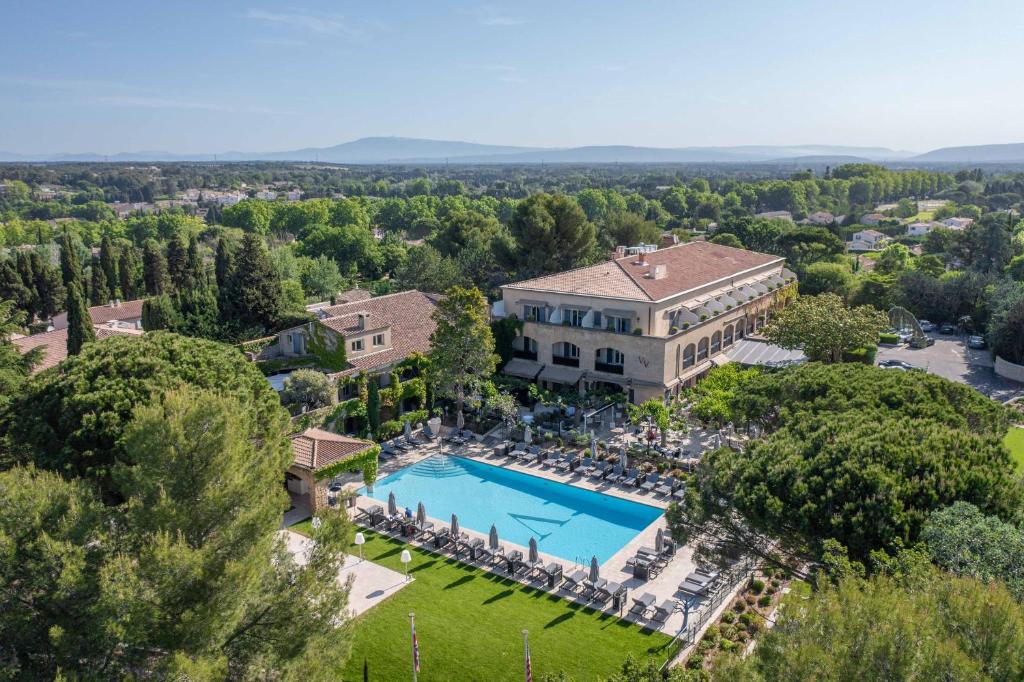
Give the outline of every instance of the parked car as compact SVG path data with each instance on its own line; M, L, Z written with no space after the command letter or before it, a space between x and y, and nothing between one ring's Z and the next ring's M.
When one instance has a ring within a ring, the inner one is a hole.
M972 335L968 337L967 344L969 348L976 349L984 349L987 345L985 340L982 336L976 335Z
M933 332L936 328L935 324L927 320L919 320L919 324L923 332Z
M878 363L878 367L886 369L896 369L906 371L924 371L918 367L899 359L887 359Z
M956 327L951 323L947 322L940 325L939 332L943 334L956 334Z

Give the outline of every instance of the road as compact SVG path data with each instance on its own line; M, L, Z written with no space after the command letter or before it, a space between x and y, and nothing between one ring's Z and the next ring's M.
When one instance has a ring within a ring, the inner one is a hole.
M933 333L928 335L935 339L935 344L924 349L915 349L904 346L894 348L888 347L879 347L876 362L888 359L899 359L948 379L970 385L980 392L1002 403L1016 396L1024 396L1024 385L1004 379L996 375L993 369L993 361L988 349L971 349L966 347L966 337L951 336Z

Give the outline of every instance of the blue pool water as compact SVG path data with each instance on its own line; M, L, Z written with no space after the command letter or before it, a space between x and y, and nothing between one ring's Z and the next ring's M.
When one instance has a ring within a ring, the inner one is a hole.
M359 493L386 503L389 493L394 493L400 509L408 507L415 511L418 503L423 501L427 515L436 519L448 520L452 513L458 514L461 527L487 534L492 523L496 525L500 538L526 547L531 537L537 538L540 550L568 561L586 563L594 555L602 564L663 513L661 509L462 458L435 455L377 481L371 495L364 487Z

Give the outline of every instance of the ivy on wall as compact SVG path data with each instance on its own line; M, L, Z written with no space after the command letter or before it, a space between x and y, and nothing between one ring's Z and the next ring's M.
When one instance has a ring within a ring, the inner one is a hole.
M514 314L505 318L493 321L491 327L495 343L495 351L500 358L500 363L496 369L499 370L513 358L513 341L522 332L523 324Z
M333 478L343 473L361 470L364 484L368 486L375 482L378 469L378 457L381 449L378 445L374 444L368 448L352 457L328 465L317 470L315 476L317 480L324 480Z
M343 370L347 365L347 359L344 338L339 339L335 348L331 350L326 338L318 323L312 322L308 324L308 337L307 342L309 352L316 356L321 366L337 371Z

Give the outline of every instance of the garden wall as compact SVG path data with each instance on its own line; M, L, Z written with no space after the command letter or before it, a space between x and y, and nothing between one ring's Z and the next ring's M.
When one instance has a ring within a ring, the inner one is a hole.
M1024 365L1020 365L1009 362L998 356L996 356L994 369L997 375L1005 378L1024 383Z

